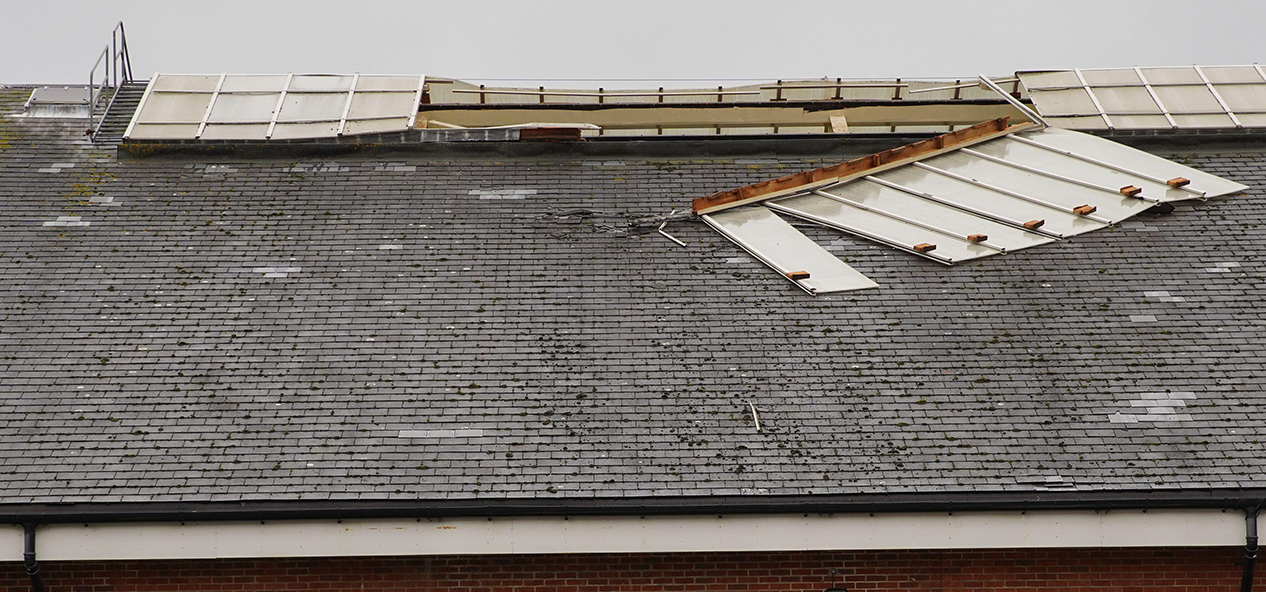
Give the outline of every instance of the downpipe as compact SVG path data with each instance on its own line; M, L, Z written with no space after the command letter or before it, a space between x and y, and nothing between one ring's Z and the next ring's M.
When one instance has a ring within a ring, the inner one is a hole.
M24 552L23 554L25 570L31 581L31 587L33 592L45 592L45 588L39 571L39 567L36 558L36 524L32 523L23 523L24 535Z
M1245 559L1240 588L1240 592L1252 592L1254 576L1255 561L1258 554L1258 543L1257 520L1262 503L1253 508L1245 510L1246 518L1246 534Z

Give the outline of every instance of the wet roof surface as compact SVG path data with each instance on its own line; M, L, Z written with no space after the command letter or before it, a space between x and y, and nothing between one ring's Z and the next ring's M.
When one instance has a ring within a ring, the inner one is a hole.
M605 160L391 158L148 159L119 163L112 147L90 145L79 121L0 119L0 441L2 502L612 497L1262 487L1266 482L1265 314L1266 156L1259 149L1165 150L1179 161L1254 187L1247 194L1191 204L1037 249L948 267L814 226L802 231L882 285L877 289L813 299L697 221L671 221L666 230L689 245L685 249L656 234L654 219L713 192L839 161L816 158ZM2 89L0 111L18 113L30 89Z

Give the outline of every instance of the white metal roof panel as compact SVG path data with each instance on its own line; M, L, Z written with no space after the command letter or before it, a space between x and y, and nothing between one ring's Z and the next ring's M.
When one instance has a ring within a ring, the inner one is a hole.
M772 209L799 217L843 231L894 246L915 253L918 245L932 244L936 249L922 254L930 258L947 263L980 257L991 254L986 248L894 219L849 204L845 201L814 195L806 195L766 204Z
M1058 236L1070 236L1102 228L1107 224L1066 211L1042 205L982 186L981 183L1022 193L1033 190L1033 186L1023 182L1016 182L1023 172L959 152L954 152L923 161L924 167L910 166L883 172L874 177L939 198L962 209L970 208L1002 222L1017 226L1036 220L1044 221L1040 231ZM1033 198L1050 198L1051 194L1041 193Z
M753 206L700 216L712 227L785 277L790 273L801 271L810 273L808 278L794 281L803 289L816 294L872 288L878 285L831 254L765 207Z
M1056 175L1086 183L1078 186L1089 188L1100 193L1099 197L1092 199L1090 203L1097 205L1098 201L1121 198L1120 188L1133 185L1142 188L1142 196L1163 201L1172 201L1192 198L1191 192L1172 188L1159 179L1155 181L1124 173L1089 162L1066 156L1043 147L1008 138L974 147L971 151L1000 159L1008 163L1007 168L1023 171L1041 171L1052 176L1035 173L1032 177L1044 177L1057 179Z
M1052 128L1048 128L1039 132L1021 133L1020 137L1126 169L1157 179L1187 178L1192 182L1187 187L1196 192L1203 193L1205 197L1215 197L1245 191L1248 186L1213 175L1098 136Z
M916 251L915 245L934 244L935 250L920 254L942 262L953 263L993 255L1005 250L1026 248L1055 240L1049 237L997 222L875 183L862 181L850 183L818 193L776 200L767 204L771 208L909 251ZM983 243L976 243L969 238L975 234L988 237Z

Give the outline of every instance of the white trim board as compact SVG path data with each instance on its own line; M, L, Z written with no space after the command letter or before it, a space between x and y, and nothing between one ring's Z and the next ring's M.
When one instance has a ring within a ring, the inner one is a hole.
M1241 512L1213 510L1119 510L1111 511L973 512L889 514L827 514L611 517L562 517L332 520L151 523L56 524L39 526L36 551L41 561L483 554L609 553L768 551L1198 546L1236 546L1244 543L1244 518ZM21 561L23 548L22 529L8 524L0 528L0 561Z

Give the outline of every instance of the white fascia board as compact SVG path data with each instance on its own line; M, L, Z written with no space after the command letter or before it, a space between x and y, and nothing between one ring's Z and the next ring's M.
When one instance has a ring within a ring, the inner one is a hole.
M331 520L156 523L57 524L40 526L37 532L37 558L46 561L485 554L723 552L772 551L1201 546L1232 546L1244 544L1244 518L1240 512L1213 510L977 512L931 513L605 517L559 517ZM0 535L0 561L22 560L22 528L6 525Z

